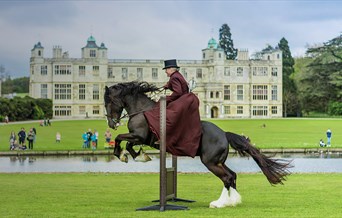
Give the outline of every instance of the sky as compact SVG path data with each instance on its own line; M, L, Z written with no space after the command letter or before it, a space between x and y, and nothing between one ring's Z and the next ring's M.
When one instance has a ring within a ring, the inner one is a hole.
M81 48L85 46L89 36L93 35L98 46L103 42L108 49L108 59L153 59L164 60L169 59L192 60L201 60L203 50L212 36L218 41L219 29L226 23L230 28L235 49L248 49L250 55L265 48L267 45L276 46L283 37L287 40L293 57L303 56L308 47L326 42L342 33L342 1L316 0L253 0L247 1L239 0L210 0L175 1L159 0L109 0L105 1L79 0L70 1L66 0L53 1L45 0L34 1L0 0L0 64L4 67L6 74L14 78L18 77L29 76L31 50L38 41L44 48L44 57L51 58L53 46L60 45L64 51L68 51L70 58L81 58Z

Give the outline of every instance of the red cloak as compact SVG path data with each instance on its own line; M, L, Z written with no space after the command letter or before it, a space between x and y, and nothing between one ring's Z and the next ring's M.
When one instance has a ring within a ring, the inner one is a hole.
M200 144L202 131L199 112L199 100L196 95L188 92L188 87L186 82L182 75L178 72L174 72L171 76L166 88L172 89L173 93L169 96L167 96L166 121L166 151L177 156L188 156L195 157ZM149 111L143 112L149 124L151 130L160 140L160 107L158 102L155 107Z

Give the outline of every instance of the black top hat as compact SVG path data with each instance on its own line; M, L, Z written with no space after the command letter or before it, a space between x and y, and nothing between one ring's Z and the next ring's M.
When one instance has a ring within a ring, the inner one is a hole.
M177 62L176 59L173 59L169 60L165 60L164 62L164 66L163 70L169 68L180 68L177 66Z

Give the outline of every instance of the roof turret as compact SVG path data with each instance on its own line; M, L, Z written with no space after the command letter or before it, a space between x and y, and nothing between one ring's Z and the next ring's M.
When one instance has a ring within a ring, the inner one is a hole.
M100 46L100 49L108 49L104 46L106 45L102 42Z
M211 38L208 42L208 47L206 48L212 48L217 49L218 47L218 45L215 39L213 38Z
M35 44L33 49L40 48L44 48L41 44L41 42L37 42L39 43Z
M98 48L97 44L96 46L96 41L94 37L92 35L88 38L87 42L87 46L86 44L85 48Z

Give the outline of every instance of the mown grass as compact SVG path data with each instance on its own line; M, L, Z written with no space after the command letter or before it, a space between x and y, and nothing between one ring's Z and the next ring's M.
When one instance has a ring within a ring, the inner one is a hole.
M222 183L211 174L178 174L178 197L197 201L193 203L169 203L179 205L188 206L190 210L184 211L135 211L135 209L156 204L150 201L159 198L159 174L98 173L61 173L59 174L0 174L0 183L1 191L0 200L1 204L0 211L0 217L181 217L286 217L340 217L342 213L341 200L342 191L341 187L342 181L342 174L294 174L289 176L284 186L271 186L262 174L239 174L237 184L243 203L233 208L212 209L208 208L210 202L218 198L222 189Z
M240 134L248 135L258 148L317 148L319 139L326 141L325 131L329 128L333 131L332 141L332 147L342 147L342 119L245 119L235 120L209 120L216 124L224 130ZM37 139L34 145L34 150L48 151L51 150L82 150L82 140L81 135L90 128L99 132L99 149L104 149L104 133L108 127L105 119L101 120L86 120L76 120L52 121L52 126L43 127L39 126L39 121L35 121L31 123L7 124L0 124L0 151L8 151L9 147L9 135L12 130L17 133L23 126L27 131L32 127L37 128ZM119 127L117 131L111 130L113 138L118 134L127 132L127 127L125 125ZM56 132L61 132L62 139L60 144L55 143L55 138Z

